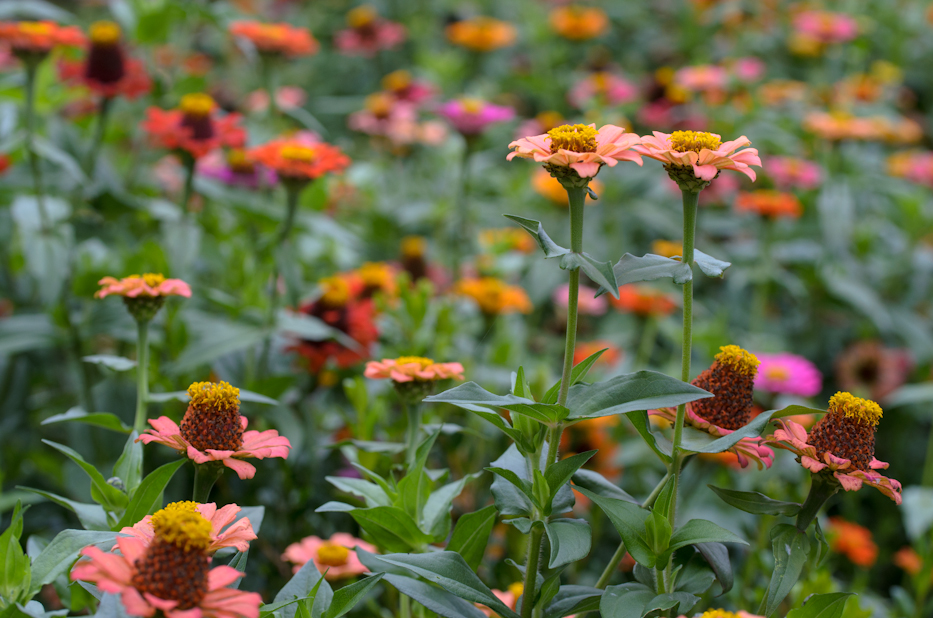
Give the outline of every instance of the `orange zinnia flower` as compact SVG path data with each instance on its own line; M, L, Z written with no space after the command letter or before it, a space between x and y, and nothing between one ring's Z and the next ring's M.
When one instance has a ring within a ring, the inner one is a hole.
M533 238L522 230L515 228L501 228L499 229L489 229L481 231L480 236L480 244L485 248L497 253L505 253L511 251L516 251L522 253L532 253L536 251L537 246Z
M464 369L461 363L435 363L432 359L420 357L407 356L394 359L384 359L380 361L369 361L366 365L364 375L371 379L390 379L397 383L434 381L448 379L464 380L463 373Z
M250 150L249 155L257 161L272 169L280 176L286 179L305 181L314 180L326 174L343 171L350 163L350 159L338 148L323 142L312 142L295 138L280 138Z
M571 5L554 8L550 14L549 19L551 27L558 35L571 40L580 41L591 39L599 36L607 31L609 23L606 13L599 8Z
M757 191L739 193L735 203L737 211L752 212L771 219L784 218L799 218L804 208L795 194L771 190L759 190Z
M627 284L619 287L619 299L610 296L609 301L619 310L643 316L665 316L673 312L677 306L671 296L661 291L646 285L634 284Z
M182 151L196 159L203 157L211 151L221 147L240 148L246 143L246 131L239 126L240 116L234 113L218 115L214 100L206 94L189 94L183 96L178 109L165 110L151 106L147 111L147 119L141 124L156 144L163 148Z
M319 44L307 29L292 26L286 23L267 24L255 21L236 21L230 25L229 32L234 36L249 40L261 53L295 57L315 54L319 48Z
M457 21L447 26L446 31L447 38L453 43L476 52L488 52L512 45L517 37L517 32L514 26L507 22L488 17L478 17L473 19Z
M80 46L84 44L85 38L83 34L76 26L61 26L51 21L20 21L18 22L0 22L0 41L8 44L16 55L21 57L32 56L44 56L57 46Z
M856 565L865 568L873 566L877 559L879 549L873 540L871 530L838 517L831 517L829 521L829 526L826 532L831 550L846 556Z
M617 346L605 340L595 340L587 342L577 342L574 352L574 365L578 364L590 356L601 350L605 350L596 362L596 365L602 365L608 367L616 365L624 356L622 350Z
M531 302L523 288L516 286L511 286L499 279L492 277L461 279L455 286L455 293L472 298L486 316L493 316L517 312L522 313L530 313L532 308Z
M102 21L91 24L86 56L82 61L63 60L59 65L59 74L63 81L74 81L82 84L95 93L106 98L121 96L131 100L148 93L151 87L151 82L142 62L126 57L121 40L121 29L116 23L109 21Z

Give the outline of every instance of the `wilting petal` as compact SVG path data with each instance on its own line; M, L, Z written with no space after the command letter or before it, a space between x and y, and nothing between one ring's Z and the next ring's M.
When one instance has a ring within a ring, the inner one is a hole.
M223 464L234 471L241 480L251 479L255 475L256 469L253 465L239 459L227 458L222 460Z

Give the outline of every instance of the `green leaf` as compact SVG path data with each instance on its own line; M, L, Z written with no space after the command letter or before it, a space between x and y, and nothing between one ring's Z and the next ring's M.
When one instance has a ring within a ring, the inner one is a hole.
M163 491L178 469L188 460L181 459L161 466L145 477L139 486L116 527L117 531L126 526L131 526L138 522L144 517L161 507Z
M693 519L677 529L671 537L669 551L673 552L682 547L703 543L734 543L748 545L745 540L731 532L709 521L701 519Z
M314 560L309 560L289 581L274 598L273 603L278 603L313 596L314 600L312 611L313 618L320 618L325 610L321 609L331 604L333 597L333 592L330 586L324 579L314 564ZM283 618L294 618L298 610L294 603L283 607L278 611Z
M626 501L606 497L579 487L579 491L590 499L605 512L622 538L630 555L639 563L652 569L657 561L657 556L652 550L646 537L645 524L650 516L650 512Z
M725 502L742 511L754 514L781 515L793 518L799 511L802 505L796 503L775 500L758 492L750 492L721 488L711 485L707 486Z
M571 373L570 386L576 384L584 379L591 368L608 348L606 348L596 352L574 366ZM542 399L542 403L556 403L558 398L561 382L559 379L546 393Z
M713 583L716 579L716 575L707 564L701 554L695 553L682 567L676 577L676 591L681 591L696 595L701 596L712 587Z
M699 431L685 432L682 442L682 450L700 453L718 453L723 452L731 448L742 439L748 437L758 437L770 421L770 412L764 412L753 419L746 425L737 430L719 438L714 439L708 434Z
M667 552L671 542L672 527L666 515L659 508L654 508L645 522L645 534L646 542L653 554L659 556L656 566L660 568L666 567L671 552Z
M125 493L107 483L103 476L77 452L63 445L46 440L41 441L54 448L68 457L86 472L91 480L91 497L106 509L112 511L122 510L128 503L128 498Z
M771 412L770 420L775 420L791 416L816 414L817 415L825 415L827 410L818 409L800 405L790 405L780 410L772 411Z
M564 585L546 608L544 614L544 618L559 618L598 610L603 593L602 590L585 586Z
M774 566L765 605L765 615L770 616L776 611L799 578L808 558L810 541L805 532L798 530L795 526L787 524L777 524L771 531L771 536L774 558Z
M424 554L391 554L379 556L382 561L405 568L417 575L468 601L485 605L504 618L519 618L517 614L496 597L482 582L458 553L449 551Z
M488 467L484 469L491 472L508 482L522 493L528 500L532 504L538 508L543 508L542 504L534 494L532 482L525 479L520 478L516 472L507 469L495 467Z
M730 267L731 263L715 258L697 249L694 249L694 260L704 274L710 277L721 278L724 276L724 271Z
M659 610L667 610L680 606L678 612L688 612L696 603L699 599L694 595L683 592L658 595L655 591L640 583L633 582L608 587L604 592L599 608L602 615L606 618L641 618L651 612Z
M125 490L128 495L132 496L141 482L143 461L143 444L137 441L138 435L134 430L128 438L123 451L116 463L113 470L113 475L121 479L125 486Z
M501 515L508 517L513 516L530 516L534 507L533 500L510 482L497 476L494 480L491 488L498 509ZM526 460L518 451L515 445L511 445L500 458L492 462L492 466L510 471L520 480L530 482ZM573 507L574 501L574 496L568 485L564 485L556 494L550 505L551 511L555 513L565 513ZM541 453L542 460L546 459L546 453Z
M23 550L20 540L23 529L23 510L21 502L17 501L12 516L10 524L0 537L0 599L6 603L25 602L35 594L29 594L31 586L30 559Z
M605 497L623 500L634 504L638 504L637 500L626 492L597 472L590 470L580 469L572 477L573 484Z
M30 597L38 592L42 586L50 583L68 570L77 558L81 550L88 546L103 544L112 545L117 537L115 532L92 531L82 530L63 530L42 551L32 563L32 580L30 592Z
M458 520L455 526L446 550L459 553L472 570L476 571L481 563L488 541L489 536L495 524L496 518L498 512L495 505L490 505L477 511L463 515Z
M425 398L424 402L437 403L449 403L470 411L489 409L494 411L500 408L506 409L512 412L528 416L543 423L550 424L558 422L567 417L569 411L566 407L553 404L537 403L530 399L508 395L496 395L484 389L474 382L468 382L439 394Z
M87 363L100 365L112 370L120 372L129 370L135 368L137 364L134 360L123 357L111 355L93 355L82 357L82 360Z
M474 474L463 477L459 480L442 486L432 491L424 507L422 517L422 529L438 541L446 539L450 529L450 513L453 501L462 491L465 484L477 478L480 474Z
M324 613L323 618L339 618L355 607L364 596L376 585L381 581L384 575L379 573L367 577L361 580L343 587L334 592L333 600L328 608Z
M548 568L554 568L580 560L586 557L590 552L592 540L592 533L588 521L581 519L574 519L562 518L546 522L544 526L551 548Z
M545 473L545 478L552 498L560 488L566 484L580 468L596 454L598 450L593 450L577 454L558 461L548 467Z
M485 614L474 605L438 587L410 577L393 574L386 574L384 580L394 587L401 593L408 596L428 609L445 618L485 618Z
M619 286L631 283L650 281L670 277L677 284L683 284L692 279L692 271L689 266L677 260L658 255L648 254L642 257L637 257L627 252L613 267L614 273Z
M849 598L854 593L844 592L821 594L812 594L805 602L803 607L791 610L787 615L787 618L843 618L845 606Z
M380 486L364 479L349 477L338 477L328 476L324 479L341 491L355 495L364 499L367 507L386 506L391 506L391 500L386 494Z
M729 592L732 588L734 583L734 579L728 550L725 545L718 543L699 543L694 545L695 549L701 554L713 571L722 588L722 594Z
M659 443L659 438L651 430L647 410L636 410L625 414L644 441L663 463L668 464L672 462L671 451L672 453L672 445L666 439Z
M546 233L542 225L539 221L528 219L513 215L506 214L505 217L521 225L535 240L547 258L559 257L566 254L570 253L570 250L556 244Z
M102 412L93 413L89 413L79 407L73 407L64 413L51 416L42 421L40 425L45 425L63 422L77 422L100 427L125 434L128 434L133 430L114 414Z
M382 549L392 552L404 552L420 549L432 541L431 537L420 530L411 516L404 509L394 507L376 507L364 509L355 509L349 512L361 527L372 536L376 545Z
M595 283L600 286L599 291L604 292L608 291L613 297L618 298L618 285L611 262L601 262L586 253L573 253L565 254L561 259L560 267L565 270L575 270L579 268Z
M106 513L102 507L97 504L77 502L52 493L37 489L26 487L17 487L46 498L55 503L74 512L85 529L89 530L104 531L109 531L111 528L107 520Z
M574 412L568 416L566 420L578 420L602 417L634 411L676 406L700 399L714 396L702 389L654 371L640 371L635 373L620 375L605 381L587 385L579 384L570 388L567 407Z

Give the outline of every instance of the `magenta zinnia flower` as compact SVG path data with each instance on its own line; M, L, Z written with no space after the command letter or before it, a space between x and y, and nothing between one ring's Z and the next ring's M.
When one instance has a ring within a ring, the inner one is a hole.
M476 98L462 98L446 102L437 108L437 113L447 119L455 129L465 136L471 136L481 134L491 124L508 121L514 117L515 113L513 108L504 106L498 106Z
M190 501L183 501L169 504L165 507L165 511L185 510L191 512L197 512L211 524L210 537L210 543L205 550L208 555L212 555L220 549L227 547L233 547L242 552L248 550L250 541L255 540L257 537L249 520L245 516L236 521L237 514L241 511L240 507L234 504L228 504L218 510L215 503L200 504ZM142 540L148 546L155 537L155 533L152 521L152 516L148 515L131 527L125 527L121 530L121 534L128 535Z
M774 393L811 397L819 393L822 388L822 375L815 365L803 357L788 353L777 354L756 354L761 363L754 384L756 389Z
M612 125L605 125L597 131L594 125L563 125L541 135L527 137L511 142L508 147L515 149L507 157L507 161L516 157L532 159L543 164L551 175L560 178L575 172L581 179L594 177L603 165L613 167L620 161L630 161L642 165L641 156L632 148L641 142L637 135L626 133L623 128Z

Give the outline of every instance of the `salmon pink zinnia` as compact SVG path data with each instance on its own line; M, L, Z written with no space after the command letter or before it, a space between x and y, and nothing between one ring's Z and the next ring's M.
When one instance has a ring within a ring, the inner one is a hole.
M210 537L210 543L206 549L206 554L211 555L222 548L231 547L243 552L248 550L250 541L255 540L257 537L249 520L245 517L237 518L237 514L241 511L240 507L234 504L230 504L218 509L215 503L200 504L190 501L183 501L168 504L163 511L177 511L181 510L198 513L211 524ZM137 538L149 545L155 537L155 533L152 516L148 515L131 527L124 527L120 534L129 535Z
M420 357L400 357L395 359L384 359L380 361L368 361L364 374L367 378L376 379L391 379L396 382L402 383L416 381L433 381L447 379L453 379L464 380L462 363L435 363L432 359Z
M378 552L374 546L346 533L336 533L326 540L316 536L310 536L288 546L282 555L282 559L295 565L292 570L297 573L306 562L312 561L320 572L325 573L325 579L332 581L355 576L369 571L360 561L356 554L355 549L359 547L368 552L373 553Z
M698 192L707 186L724 169L736 171L744 174L754 181L757 176L750 166L761 166L758 150L753 148L738 149L751 143L747 137L742 136L737 139L723 143L720 135L706 132L688 131L676 131L670 134L655 131L652 136L642 136L640 145L634 146L634 150L644 155L662 162L669 175L685 191Z
M553 176L560 179L571 178L575 176L579 179L594 178L604 164L613 167L620 161L632 161L642 166L642 159L633 147L640 143L640 139L637 135L625 133L625 129L614 125L606 125L597 130L594 125L563 125L541 135L527 137L511 142L508 147L515 149L507 157L507 161L516 157L532 159L544 164L545 169Z

